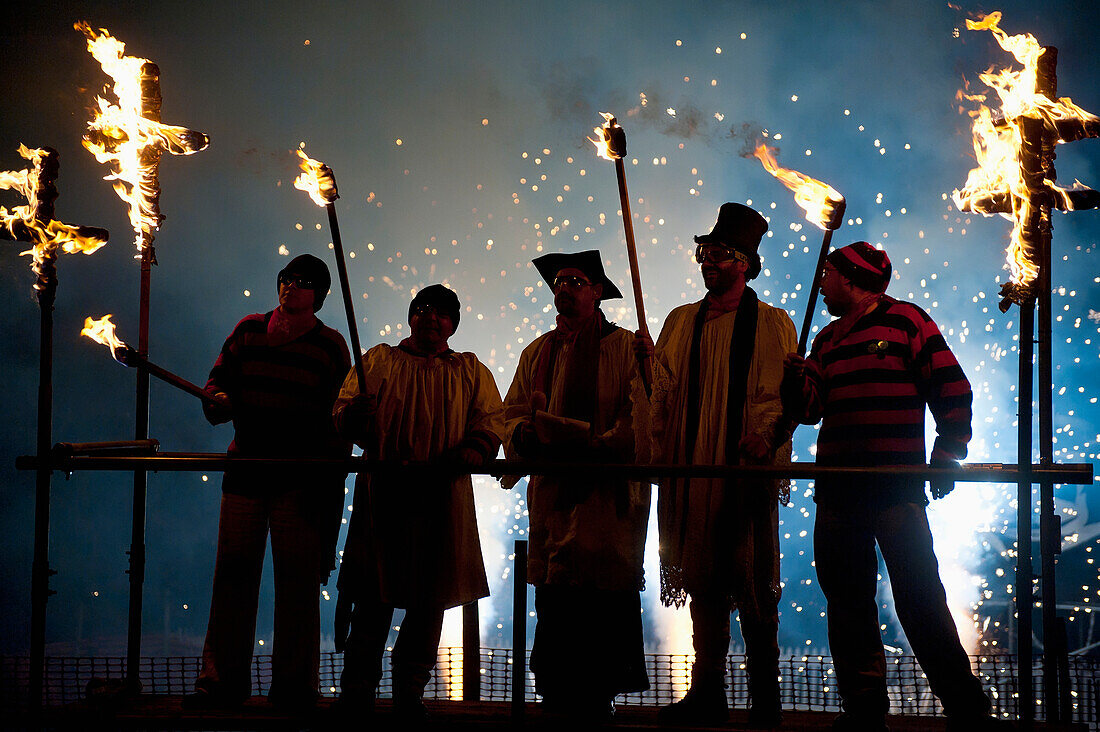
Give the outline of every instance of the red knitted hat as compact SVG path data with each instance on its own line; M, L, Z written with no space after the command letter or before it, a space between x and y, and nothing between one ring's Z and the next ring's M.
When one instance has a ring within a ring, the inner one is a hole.
M892 265L886 252L875 248L867 242L860 241L833 251L827 257L827 261L833 265L839 273L851 281L853 285L872 292L885 292L892 272Z

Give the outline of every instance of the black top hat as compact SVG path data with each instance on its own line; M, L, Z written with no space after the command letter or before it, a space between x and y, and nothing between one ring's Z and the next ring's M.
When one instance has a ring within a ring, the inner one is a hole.
M758 250L761 239L768 230L768 224L761 214L749 207L735 202L727 202L720 207L717 220L710 234L694 236L694 241L698 244L719 244L739 251L749 256L750 260L749 268L746 274L746 279L752 280L759 274L761 265Z
M570 253L552 253L546 254L531 260L544 280L551 286L558 272L567 268L574 268L582 271L595 284L603 285L601 300L623 298L622 294L616 286L606 275L604 271L601 256L598 250L587 250L582 252Z

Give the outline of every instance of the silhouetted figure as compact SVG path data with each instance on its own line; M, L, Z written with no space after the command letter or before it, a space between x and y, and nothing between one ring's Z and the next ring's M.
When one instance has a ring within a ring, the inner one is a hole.
M885 295L892 269L887 253L858 241L828 254L821 283L822 298L830 313L838 317L819 333L806 360L792 352L786 359L783 398L788 412L807 425L822 421L815 460L821 465L923 465L925 461L925 407L930 408L938 430L930 461L945 466L965 457L971 434L972 387L934 322L920 307ZM821 588L827 600L829 640L844 711L832 729L871 732L884 731L889 702L876 596L878 567L875 546L879 546L889 574L896 613L934 693L941 699L950 730L984 730L1001 726L989 716L991 705L971 669L946 602L925 509L924 481L910 478L817 478L815 485L814 559ZM953 483L932 483L932 494L938 499L953 489Z
M184 701L189 708L229 707L241 704L251 694L251 667L260 581L267 540L271 537L275 595L272 680L268 698L275 704L295 711L315 705L318 694L319 638L318 588L335 566L335 547L342 514L345 472L282 468L269 470L227 470L224 476L211 611L196 691ZM279 306L271 312L246 316L227 339L204 388L218 403L203 408L211 424L233 420L234 439L226 452L239 457L345 457L351 446L338 435L330 415L351 360L343 337L316 318L330 285L330 274L324 262L308 254L294 258L278 275Z
M421 697L436 660L445 609L475 601L489 595L480 546L470 475L416 475L360 473L356 481L352 518L340 569L335 639L345 658L339 707L349 714L371 712L382 671L382 660L395 608L406 609L392 656L394 712L411 722L428 716ZM368 457L395 461L459 461L476 467L497 456L503 424L502 403L493 376L474 354L454 352L447 343L460 322L459 297L442 285L430 285L416 294L408 310L411 335L397 346L377 345L363 356L366 384L361 393L355 370L348 373L333 413L341 433L362 447Z
M645 667L639 592L645 587L642 566L650 502L650 486L615 478L586 476L582 473L568 476L533 476L528 484L529 536L528 581L535 586L536 627L531 660L537 690L548 710L594 720L610 718L616 694L649 689ZM623 297L604 273L598 250L568 254L553 252L532 261L554 294L558 313L556 328L532 341L523 351L505 402L509 455L538 460L633 462L634 454L630 391L637 369L631 333L607 321L599 306L603 300ZM591 662L578 659L578 647L591 657Z
M776 425L782 413L779 393L784 355L796 346L794 326L786 312L759 301L747 281L756 278L762 265L757 251L768 224L758 212L735 202L722 205L712 233L695 237L696 253L707 293L702 301L676 308L669 314L656 345L639 334L637 343L640 353L653 353L651 419L655 462L706 465L765 463L790 459L790 441L776 444ZM732 610L737 610L746 648L751 704L749 722L754 728L776 728L782 717L778 683L778 605L780 594L778 535L778 480L728 479L662 479L658 504L661 569L661 598L666 606L680 606L690 599L695 656L691 688L685 698L661 711L661 720L678 723L715 723L728 718L725 678Z

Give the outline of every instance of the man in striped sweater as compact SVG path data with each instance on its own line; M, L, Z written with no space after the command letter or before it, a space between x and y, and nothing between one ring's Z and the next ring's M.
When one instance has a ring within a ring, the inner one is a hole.
M820 291L831 315L839 316L816 337L808 359L793 353L786 358L782 394L785 411L806 425L822 421L817 446L817 464L835 466L923 465L925 461L925 407L930 408L938 429L931 456L933 465L950 465L965 457L971 434L971 386L935 323L921 307L885 295L892 269L887 254L865 242L857 242L828 254ZM897 615L934 693L941 699L950 730L985 729L996 722L989 715L991 704L972 672L947 605L925 509L924 482L906 477L840 478L816 480L815 564L827 605L829 639L844 709L833 730L884 731L889 704L876 598L877 574L876 541L889 572ZM933 481L932 495L939 499L954 487Z
M282 469L226 471L223 482L211 610L196 691L184 700L188 708L221 708L237 706L250 697L252 657L260 581L268 533L271 537L275 600L271 702L292 712L313 707L318 695L319 631L318 590L335 564L335 547L343 508L345 472ZM268 313L245 316L225 341L205 388L217 404L203 407L212 425L232 420L235 432L227 454L242 457L347 457L352 446L340 437L330 414L351 362L343 336L316 318L331 283L327 265L309 254L294 258L278 276L279 307Z

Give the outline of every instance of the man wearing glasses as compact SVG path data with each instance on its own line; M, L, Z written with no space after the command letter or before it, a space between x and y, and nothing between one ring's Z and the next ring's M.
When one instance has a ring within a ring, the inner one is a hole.
M748 282L760 273L759 244L769 225L759 213L739 203L724 203L711 233L695 237L696 255L707 292L702 301L676 308L669 314L656 345L639 333L636 347L652 366L650 410L654 462L693 465L760 464L790 458L790 442L776 444L776 424L782 413L779 390L784 356L796 346L795 328L786 312L759 301ZM737 609L747 655L751 707L748 720L754 728L775 728L782 720L778 684L778 624L779 578L777 481L744 479L676 479L661 481L658 505L661 569L661 598L666 606L690 604L695 655L691 689L682 700L662 710L661 720L673 723L717 723L729 718L724 673L730 640L730 613Z
M445 609L476 601L489 594L480 543L470 474L360 473L356 480L353 513L341 565L335 624L335 649L345 652L339 706L347 722L372 711L382 671L382 662L396 607L406 610L392 653L394 715L413 725L428 717L422 697L436 660ZM362 355L366 384L360 384L355 369L348 373L333 412L339 432L362 447L367 457L390 461L462 463L476 467L496 457L503 432L503 409L493 376L473 353L455 352L448 344L460 321L460 302L455 292L437 283L419 290L409 306L410 336L395 346L379 344Z
M342 513L345 473L283 468L269 471L226 471L223 479L216 562L209 622L196 691L184 700L188 708L223 708L241 705L251 694L251 667L260 581L268 533L271 537L275 598L271 702L292 712L315 706L318 693L319 631L318 590L335 565L335 549ZM337 433L330 413L351 360L343 337L316 318L331 284L326 264L307 253L292 260L278 275L279 306L269 313L245 316L225 342L204 388L217 403L203 408L212 425L233 420L234 437L226 453L242 457L345 457L351 448Z
M579 721L607 721L613 713L615 695L649 688L644 662L639 593L643 586L642 562L650 501L649 486L609 477L590 478L583 474L567 476L532 476L527 491L530 532L528 579L535 587L536 627L530 663L547 713L573 716ZM552 290L557 313L556 328L532 341L523 351L505 402L507 454L529 459L577 462L633 462L634 454L630 391L637 370L631 333L607 321L599 306L603 300L623 297L605 274L598 250L573 253L550 253L532 261ZM585 647L596 661L589 664L577 662L576 648Z

